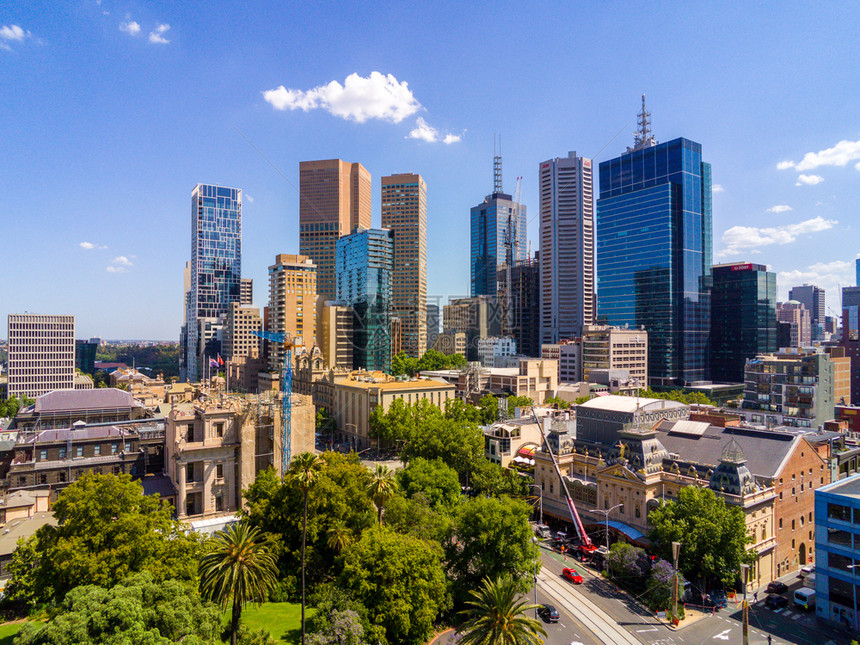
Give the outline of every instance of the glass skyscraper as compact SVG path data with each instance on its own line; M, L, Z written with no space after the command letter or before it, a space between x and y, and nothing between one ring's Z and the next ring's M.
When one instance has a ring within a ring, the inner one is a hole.
M354 232L337 240L336 255L336 299L354 310L354 368L359 369L389 371L391 362L392 282L394 247L394 232L387 229L369 229L357 227Z
M482 203L471 208L470 215L471 230L470 295L474 297L480 295L496 297L498 289L497 280L498 270L506 265L507 257L506 240L509 216L513 224L513 239L516 243L513 250L513 265L527 259L527 220L526 207L516 203L511 195L502 192L501 171L501 157L497 155L494 159L494 192L484 198Z
M598 320L612 325L643 326L649 333L649 381L656 386L684 385L708 379L709 373L710 292L712 252L711 165L702 161L701 145L683 137L658 145L651 136L643 98L643 109L640 115L640 130L635 146L619 157L599 164L600 196L597 205L597 298Z
M241 226L242 190L207 184L199 184L192 190L192 219L190 283L186 298L186 336L184 340L184 378L192 383L200 379L205 349L216 329L218 316L227 312L230 303L240 301L241 267Z
M711 297L711 379L716 382L742 383L744 379L744 369L747 359L754 359L757 355L774 353L777 349L776 274L768 271L765 265L740 262L717 265L712 268L713 283Z

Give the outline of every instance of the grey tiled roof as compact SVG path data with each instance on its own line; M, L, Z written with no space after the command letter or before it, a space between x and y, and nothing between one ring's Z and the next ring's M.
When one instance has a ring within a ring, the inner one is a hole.
M121 429L115 426L84 426L79 429L60 429L44 430L34 435L20 438L18 443L27 444L65 442L70 439L79 441L84 440L119 438L132 436L132 432Z
M759 477L771 478L776 475L795 444L801 440L801 434L770 430L764 430L741 428L724 428L710 425L701 436L675 433L671 430L674 424L672 421L662 421L657 427L658 437L669 453L677 453L680 461L716 467L720 463L721 452L732 437L742 449L746 464L752 474Z
M140 403L136 401L129 392L113 388L97 388L86 390L58 390L52 391L38 397L34 406L37 413L52 413L68 411L78 411L121 408L140 407Z

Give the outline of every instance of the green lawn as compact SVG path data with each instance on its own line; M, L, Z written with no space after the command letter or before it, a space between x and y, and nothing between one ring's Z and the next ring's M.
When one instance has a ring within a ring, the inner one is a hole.
M259 607L248 605L242 612L241 621L253 630L266 629L275 639L285 643L299 643L301 636L301 605L297 603L267 603ZM306 621L314 614L315 609L308 607L306 611ZM224 613L225 624L229 625L230 609ZM6 645L2 640L0 645Z
M15 636L22 628L25 623L23 622L17 622L15 623L8 623L0 624L0 645L12 645Z

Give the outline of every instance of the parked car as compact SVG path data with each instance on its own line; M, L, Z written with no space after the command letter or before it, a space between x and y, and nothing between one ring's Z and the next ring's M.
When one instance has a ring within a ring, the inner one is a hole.
M766 589L766 593L771 594L782 594L786 592L788 588L787 585L780 581L773 581L768 584Z
M728 603L726 591L722 590L713 590L710 594L710 598L713 603L715 607L722 608L726 608Z
M542 604L538 609L538 615L544 620L549 623L555 623L559 622L559 614L557 609L553 605L547 604Z
M815 568L815 564L810 564L801 568L799 574L800 577L803 578L810 574L814 573Z
M778 595L768 595L765 601L765 606L774 610L782 608L787 607L788 603L788 599L784 596Z
M583 584L583 578L576 570L569 568L565 568L562 573L563 577L569 581L575 584Z

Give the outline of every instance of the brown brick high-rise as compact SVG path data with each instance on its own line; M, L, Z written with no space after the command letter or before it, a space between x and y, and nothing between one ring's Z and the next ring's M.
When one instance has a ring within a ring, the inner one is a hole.
M299 253L312 259L317 268L317 292L323 301L335 298L335 253L337 240L357 226L371 228L371 175L361 164L345 162L339 159L300 162L300 170Z

